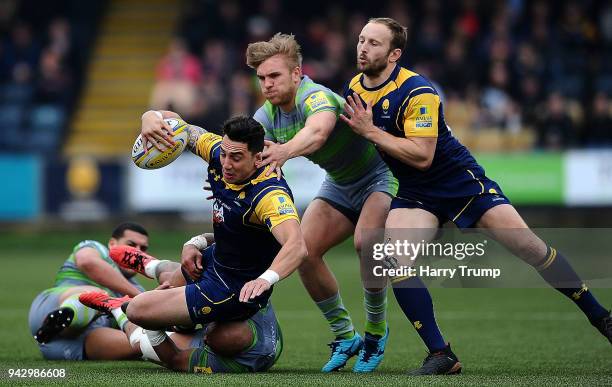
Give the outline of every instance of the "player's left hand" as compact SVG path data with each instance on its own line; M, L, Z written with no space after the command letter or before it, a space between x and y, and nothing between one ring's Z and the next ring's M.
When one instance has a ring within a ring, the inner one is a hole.
M257 279L247 282L243 287L240 292L239 301L244 302L248 302L253 299L259 296L271 288L271 284L266 280L262 278L257 278Z
M374 129L373 121L372 108L368 101L364 106L358 94L354 93L353 96L349 95L346 100L344 107L344 113L340 114L340 118L351 127L354 132L362 136L366 137L369 132ZM350 115L349 119L346 114Z
M268 140L264 140L264 144L266 147L262 153L262 160L258 163L257 167L265 166L266 165L270 165L270 169L266 172L266 176L269 176L272 172L276 172L279 180L281 179L282 173L281 167L283 166L285 162L289 159L289 155L286 151L285 147L280 144Z
M203 270L202 261L202 253L193 245L187 244L189 245L184 245L181 254L181 263L182 267L189 275L193 280L199 279L202 274Z

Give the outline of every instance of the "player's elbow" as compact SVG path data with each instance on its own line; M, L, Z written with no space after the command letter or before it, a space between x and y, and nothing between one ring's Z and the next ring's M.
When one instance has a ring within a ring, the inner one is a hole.
M293 246L292 250L295 254L296 258L298 262L298 266L302 264L303 261L307 258L308 254L306 243L303 237L299 236L301 237L295 239L294 244L294 248Z
M303 238L302 238L300 242L299 256L300 264L308 257L308 252L306 244Z
M414 167L420 171L427 171L431 166L433 161L433 157L423 156L425 157L420 158L415 164L414 162Z
M97 258L89 255L84 256L76 258L76 265L78 269L84 273L89 277L95 274L99 266L99 262Z

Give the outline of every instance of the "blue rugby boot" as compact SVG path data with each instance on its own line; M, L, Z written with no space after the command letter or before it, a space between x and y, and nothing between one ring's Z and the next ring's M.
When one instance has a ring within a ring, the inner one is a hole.
M358 359L354 365L353 372L360 373L366 373L373 372L383 360L384 356L384 352L389 334L389 328L387 328L384 336L372 335L366 332L364 339L364 344L358 355Z
M329 361L322 367L322 372L329 372L336 371L344 367L349 359L354 356L359 352L363 345L362 338L356 331L354 337L350 339L336 340L328 344L331 349L331 355Z

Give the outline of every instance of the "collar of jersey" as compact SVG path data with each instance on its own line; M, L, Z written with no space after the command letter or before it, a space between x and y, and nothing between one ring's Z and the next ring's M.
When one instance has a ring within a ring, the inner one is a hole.
M298 108L299 102L298 98L300 95L299 90L304 84L308 82L312 83L313 81L306 75L302 75L300 82L298 85L294 99L295 105L292 111L288 112L284 112L279 106L278 109L281 113L282 114L289 115Z
M363 80L365 75L362 72L362 75L359 80L360 84L363 88L364 90L369 91L376 91L381 89L385 86L391 81L396 79L401 68L400 66L396 64L394 69L390 75L387 80L384 81L384 82L377 86L372 88L369 88L364 85Z
M276 178L277 174L273 171L269 176L265 176L266 172L271 168L268 164L267 166L259 168L255 172L251 177L256 176L253 178L249 178L246 182L239 184L235 184L229 183L223 180L225 184L226 188L236 191L240 191L249 184L254 185L271 178Z

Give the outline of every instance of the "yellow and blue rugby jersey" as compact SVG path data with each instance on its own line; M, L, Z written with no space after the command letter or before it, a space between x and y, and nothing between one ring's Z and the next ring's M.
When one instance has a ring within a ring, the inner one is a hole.
M225 269L236 269L231 272L245 280L256 278L268 268L281 247L271 232L274 227L290 219L300 220L294 204L291 191L284 178L278 181L276 173L265 176L268 167L259 168L248 181L241 184L226 183L222 177L222 167L220 161L221 137L212 133L205 133L197 140L197 154L208 163L208 178L213 194L214 201L212 214L215 240L215 261Z
M398 197L446 197L453 196L457 186L461 180L474 180L468 171L485 174L482 169L468 151L451 133L445 122L442 103L438 94L431 82L424 77L397 65L387 80L376 88L368 88L363 85L363 73L354 76L345 89L344 97L357 93L363 101L368 101L372 106L374 125L397 137L437 137L435 154L430 169L421 171L387 155L379 149L382 156L399 182ZM472 192L456 192L456 197L474 195L480 192L480 185L475 184Z

